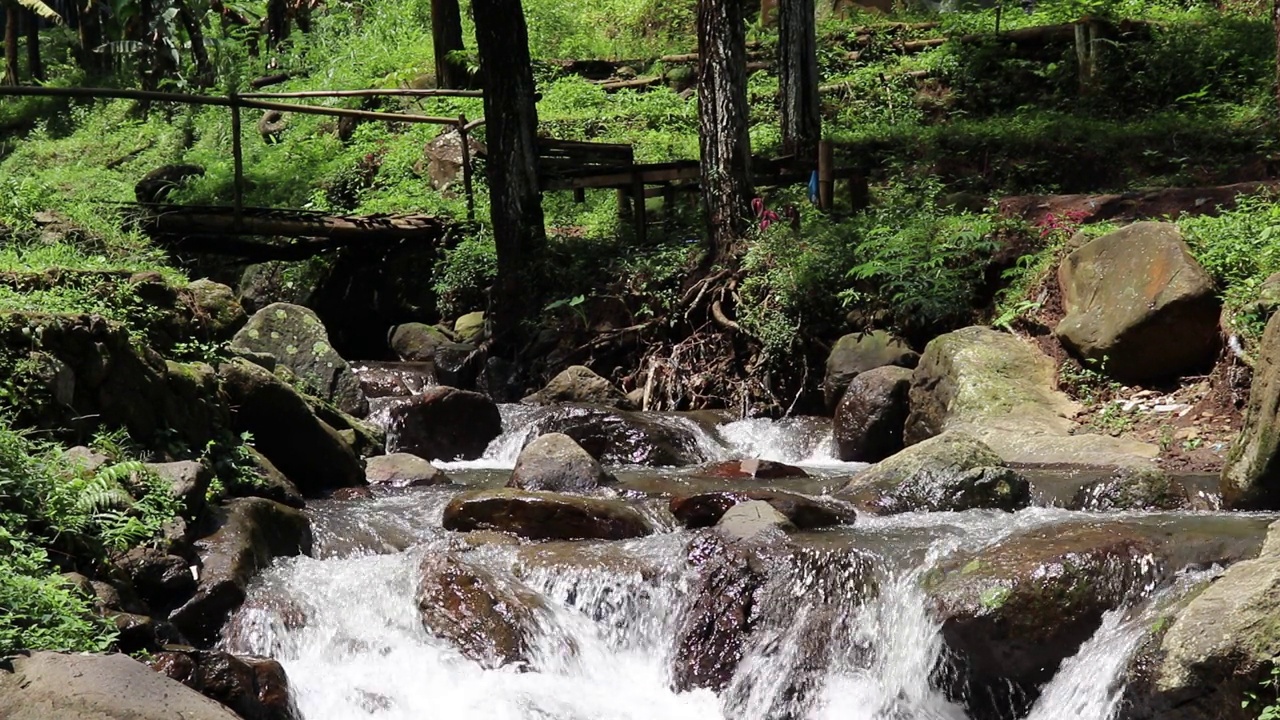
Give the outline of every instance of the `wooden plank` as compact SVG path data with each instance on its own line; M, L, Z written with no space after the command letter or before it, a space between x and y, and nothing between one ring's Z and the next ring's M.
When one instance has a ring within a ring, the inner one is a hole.
M237 222L233 208L159 205L141 205L147 212L140 222L145 230L161 234L188 235L237 235L304 238L323 238L341 242L388 240L433 239L443 236L447 227L443 221L433 216L423 215L349 216L328 216L317 213L283 212L259 208L245 208Z

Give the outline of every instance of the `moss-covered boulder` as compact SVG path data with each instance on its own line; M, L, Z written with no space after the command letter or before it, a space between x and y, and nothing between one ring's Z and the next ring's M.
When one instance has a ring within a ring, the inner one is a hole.
M248 316L238 300L234 291L226 285L206 279L200 279L190 283L183 289L193 316L193 321L203 338L214 341L229 341L247 322Z
M1090 511L1129 510L1166 510L1191 509L1193 503L1187 488L1183 483L1162 469L1153 467L1121 468L1108 477L1087 483L1078 489L1069 505L1071 509Z
M1106 374L1124 382L1139 382L1179 377L1211 366L1218 350L1220 305L1213 280L1195 259L1173 223L1139 222L1093 240L1066 256L1057 272L1066 314L1054 332L1067 348L1082 359L1098 364Z
M1078 433L1073 418L1081 408L1055 387L1055 363L1035 346L1011 334L976 326L941 335L929 343L913 376L910 398L911 409L903 435L908 446L950 429L962 430L985 442L1008 463L1020 465L1043 465L1106 468L1149 465L1159 450L1154 445L1102 435Z
M911 370L895 366L886 366L861 373L850 382L835 411L833 430L837 456L843 461L877 462L903 449L903 434L909 411L909 393L913 374Z
M1280 313L1268 322L1255 365L1251 391L1245 413L1243 431L1230 452L1221 480L1221 489L1225 500L1232 506L1251 507L1280 508Z
M275 302L254 314L232 340L231 347L236 350L269 353L296 375L308 391L332 402L345 412L362 417L368 413L368 404L361 391L359 381L349 365L331 346L326 328L314 312L301 306Z
M884 366L894 366L914 368L920 356L904 342L882 329L873 332L848 334L840 338L833 347L826 362L826 372L823 384L824 397L828 411L834 411L850 382L861 373Z
M228 400L233 408L232 426L236 432L252 433L254 446L306 495L317 495L333 488L364 484L364 471L359 459L335 429L317 418L303 397L291 387L266 370L240 358L220 365L218 372Z
M443 345L453 342L453 338L437 327L423 323L405 323L393 327L390 332L390 345L392 350L400 360L415 362L434 360L437 348Z
M535 540L566 540L589 539L617 540L646 536L653 532L652 525L638 512L620 500L590 498L549 492L498 489L469 492L458 496L445 507L442 524L446 529L464 532L479 531L500 531Z
M474 344L483 339L485 331L485 316L483 312L478 311L462 315L454 323L454 334L460 343Z
M550 405L565 403L583 403L611 407L623 410L634 410L638 409L624 393L607 380L585 366L576 365L568 368L558 374L541 390L524 398L522 402L527 404Z
M840 496L851 501L861 509L874 514L889 514L913 511L959 511L981 508L1016 510L1030 504L1029 484L984 443L961 431L949 431L910 447L859 473L840 492Z
M558 433L551 433L537 437L521 451L506 487L527 490L541 490L557 492L578 492L596 489L615 480L598 462L569 436Z

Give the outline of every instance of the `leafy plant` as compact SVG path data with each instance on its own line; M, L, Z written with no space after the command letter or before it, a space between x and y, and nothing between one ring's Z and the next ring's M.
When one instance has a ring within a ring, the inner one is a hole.
M1280 719L1280 662L1277 662L1277 658L1271 658L1269 675L1259 682L1260 693L1256 691L1245 691L1245 699L1241 701L1241 708L1247 708L1254 707L1258 709L1258 720L1275 720Z

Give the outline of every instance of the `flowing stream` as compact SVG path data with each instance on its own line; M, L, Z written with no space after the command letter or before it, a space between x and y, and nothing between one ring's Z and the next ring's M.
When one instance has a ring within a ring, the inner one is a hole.
M288 671L298 706L307 720L417 720L428 718L503 720L801 720L964 720L967 716L960 698L949 699L938 678L945 645L920 580L929 570L958 551L985 548L1019 532L1077 522L1087 514L1037 507L1014 513L980 511L857 518L855 525L792 536L807 562L794 562L770 581L737 670L724 691L672 691L676 631L690 605L696 578L685 557L693 532L677 528L652 488L687 487L689 471L616 468L619 478L633 477L651 492L625 493L658 523L659 533L634 541L531 544L471 544L440 527L442 510L459 488L423 488L353 502L319 501L310 506L317 541L314 556L279 561L256 580L249 599L225 629L223 645L233 652L274 656ZM531 591L540 600L528 666L486 669L424 629L415 602L418 566L425 555L455 550L511 586ZM1032 720L1109 720L1116 717L1123 671L1157 612L1209 577L1210 570L1186 571L1106 615L1096 633L1059 670L1025 718ZM757 456L801 464L814 478L796 486L815 495L837 487L861 466L839 463L831 455L829 430L807 421L748 420L700 430L699 447L707 460ZM541 408L503 407L505 432L479 461L442 464L456 481L471 486L501 485ZM1160 522L1164 516L1132 514L1135 522Z

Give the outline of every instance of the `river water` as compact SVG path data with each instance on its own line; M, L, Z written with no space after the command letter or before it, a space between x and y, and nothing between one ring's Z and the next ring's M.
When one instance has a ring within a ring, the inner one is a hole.
M229 624L223 645L231 651L279 658L289 674L297 703L306 720L418 720L429 718L504 720L837 720L964 720L963 698L948 699L939 681L945 644L919 580L948 556L993 545L1015 533L1079 523L1099 516L1039 506L1014 513L981 511L862 517L852 526L795 534L792 539L820 562L798 563L771 582L738 669L724 692L671 690L675 639L696 579L684 558L692 532L678 528L660 495L704 487L686 470L615 468L626 495L660 527L658 534L632 541L467 546L460 535L441 529L442 508L460 488L423 488L357 501L317 501L310 506L316 537L315 556L279 561L255 581L249 600ZM534 592L541 601L529 665L486 669L424 630L415 602L418 566L424 555L454 550L502 581ZM1035 720L1108 720L1116 717L1124 667L1158 611L1218 570L1199 568L1182 573L1105 616L1096 633L1058 670L1026 717ZM804 465L812 479L772 483L814 495L832 491L862 466L833 459L828 429L811 421L747 420L697 432L704 460L757 456ZM506 431L479 461L442 464L455 482L473 486L501 485L526 439L533 409L509 406L503 408ZM1177 522L1179 515L1106 514L1147 523Z

